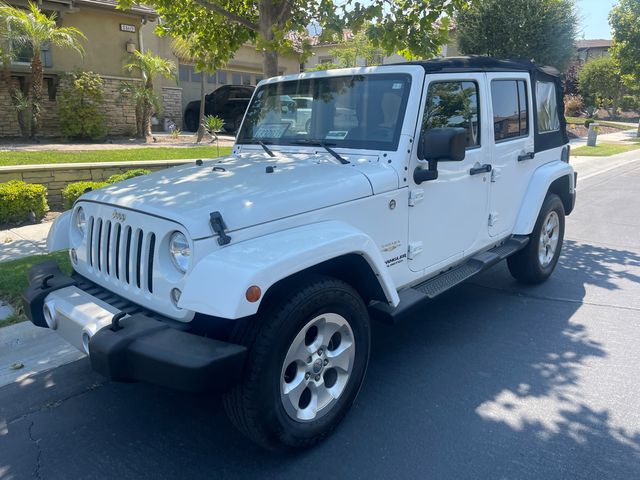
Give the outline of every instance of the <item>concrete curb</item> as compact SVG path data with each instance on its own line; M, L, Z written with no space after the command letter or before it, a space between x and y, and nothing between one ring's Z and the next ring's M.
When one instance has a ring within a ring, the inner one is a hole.
M37 327L29 322L24 322L9 326L0 328L0 387L16 382L28 382L30 376L40 372L47 371L83 358L84 354L76 349L51 330ZM17 369L12 368L13 365L24 365Z

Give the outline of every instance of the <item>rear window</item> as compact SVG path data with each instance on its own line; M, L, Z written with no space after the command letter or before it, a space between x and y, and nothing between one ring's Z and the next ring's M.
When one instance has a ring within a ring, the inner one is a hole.
M536 82L536 89L537 117L537 127L539 133L546 133L560 130L560 123L558 115L556 89L554 82Z
M494 137L496 141L503 141L528 135L529 130L527 93L526 82L523 80L493 80L491 84L494 130Z

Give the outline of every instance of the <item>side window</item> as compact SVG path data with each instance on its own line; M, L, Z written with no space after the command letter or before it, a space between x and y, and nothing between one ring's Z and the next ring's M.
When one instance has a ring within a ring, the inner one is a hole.
M526 83L524 80L494 80L491 84L494 130L494 137L496 141L506 140L528 135L529 129L529 120L527 94Z
M558 114L556 91L555 83L550 82L537 82L536 87L537 119L537 127L539 133L546 133L560 130L560 124Z
M446 127L457 128L464 128L467 132L467 148L474 147L480 145L480 130L478 85L472 81L451 81L449 82L434 82L429 85L423 121L423 130Z

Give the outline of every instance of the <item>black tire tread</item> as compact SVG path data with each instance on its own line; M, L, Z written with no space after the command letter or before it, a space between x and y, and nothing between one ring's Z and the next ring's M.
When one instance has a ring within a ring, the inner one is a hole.
M349 285L337 279L314 274L297 281L295 292L284 299L280 294L266 300L265 308L249 321L244 321L232 332L230 341L243 345L250 349L255 363L263 362L273 353L264 339L271 337L273 331L277 330L281 323L304 302L314 295L323 294L330 290L338 290L345 294L360 298L355 290ZM224 407L230 420L243 434L268 450L279 451L293 450L277 442L263 431L255 421L258 414L252 407L256 392L258 371L247 366L244 373L244 377L239 384L223 396ZM298 442L295 449L309 448L326 438L337 425L337 422L331 429L327 429L322 435Z

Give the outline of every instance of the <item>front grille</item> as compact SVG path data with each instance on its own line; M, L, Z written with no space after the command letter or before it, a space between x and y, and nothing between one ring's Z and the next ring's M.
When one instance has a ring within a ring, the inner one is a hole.
M88 220L88 236L86 257L90 267L117 282L145 292L153 293L153 273L156 243L156 233L145 231L138 227L124 224L114 220L91 216Z

